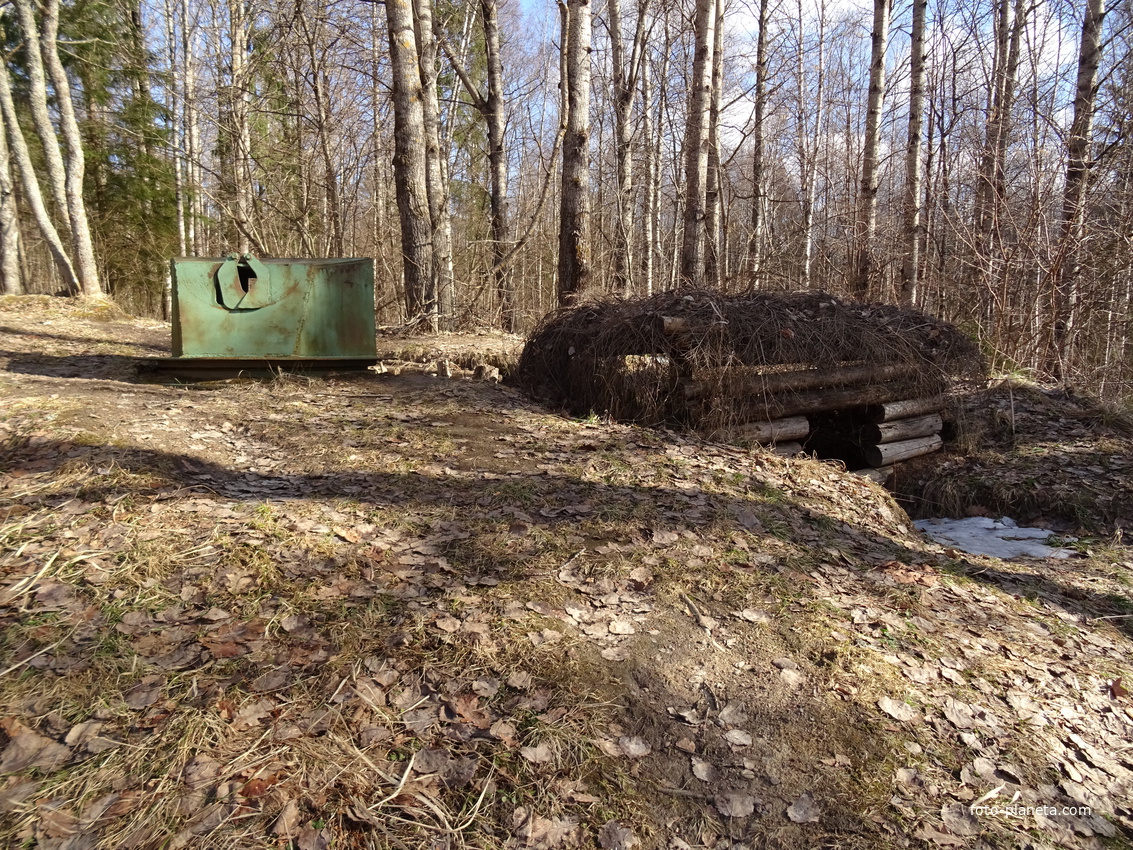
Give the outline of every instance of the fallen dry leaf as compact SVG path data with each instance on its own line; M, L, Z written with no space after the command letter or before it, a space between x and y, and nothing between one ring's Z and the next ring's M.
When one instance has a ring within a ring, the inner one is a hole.
M280 690L287 686L290 681L290 670L286 667L278 667L256 678L249 686L251 690L262 693Z
M888 697L882 697L877 704L880 709L894 719L904 722L908 722L916 718L918 713L910 706L906 703L895 700Z
M514 724L502 719L495 722L489 729L489 734L503 742L506 747L513 748L518 744L517 730Z
M273 775L252 779L243 785L239 792L240 795L247 798L257 798L263 796L275 785L279 782L279 778Z
M755 811L756 800L753 796L741 793L725 793L717 795L714 799L714 805L723 816L731 818L740 818L749 816Z
M72 757L71 749L30 729L14 718L6 718L0 721L0 725L11 739L0 758L0 773L14 773L30 768L37 768L44 771L51 771L67 763Z
M599 830L598 837L599 845L605 850L628 850L639 845L640 841L631 828L624 826L615 820L610 820Z
M787 808L786 813L791 821L797 823L810 823L819 822L821 811L809 793L804 793Z
M928 824L922 824L917 830L912 833L913 837L925 841L929 841L942 846L948 846L963 847L967 846L969 842L964 838L946 833L941 832Z
M124 698L127 705L132 709L139 710L151 706L160 698L163 684L162 677L155 675L145 677L127 692Z
M316 828L313 823L305 826L301 829L296 840L297 850L327 850L331 847L333 836L330 830L326 828Z
M966 729L976 726L978 722L975 717L972 707L949 696L944 702L943 713L950 722L959 729Z
M553 753L549 746L545 743L541 743L535 746L523 747L520 750L521 756L532 763L540 764L550 762L553 758Z
M707 761L693 756L691 762L693 775L702 781L707 782L714 781L717 775L717 771L714 765Z
M91 754L98 754L122 746L122 742L101 734L106 727L105 723L98 721L87 721L75 725L66 735L65 742L69 747L80 748Z
M618 744L624 755L630 758L642 758L648 755L652 751L650 746L643 738L636 736L623 736L618 739Z
M271 833L282 838L294 838L298 833L300 828L301 812L298 801L294 799L289 799L271 827Z
M518 807L513 814L512 822L515 833L520 842L520 846L529 850L549 850L562 846L577 846L581 839L581 828L578 821L574 817L556 818L545 818L534 814L524 807Z
M958 803L944 805L941 810L941 816L945 826L952 833L959 836L970 836L977 835L980 831L979 821L966 805Z
M731 745L735 747L746 747L751 745L753 741L751 734L741 729L734 729L726 732L723 737Z

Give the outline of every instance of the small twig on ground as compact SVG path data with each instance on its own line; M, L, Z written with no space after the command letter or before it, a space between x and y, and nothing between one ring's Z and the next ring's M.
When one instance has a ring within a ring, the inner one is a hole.
M675 788L657 784L654 787L663 793L673 796L698 800L711 802L713 798L707 795L697 792L683 789Z
M59 646L67 640L77 631L73 628L69 633L52 644L47 646L30 656L14 664L8 668L0 672L0 680L31 661L51 651Z

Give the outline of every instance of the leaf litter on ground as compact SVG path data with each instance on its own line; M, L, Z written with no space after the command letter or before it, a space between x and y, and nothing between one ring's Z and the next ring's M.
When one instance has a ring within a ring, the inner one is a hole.
M92 848L209 842L268 847L277 838L314 848L380 836L414 846L444 835L455 847L492 842L524 847L711 845L742 829L792 847L811 847L820 832L846 847L898 846L909 832L940 846L1009 845L1032 829L1065 847L1088 847L1131 826L1129 755L1113 743L1129 737L1129 634L1122 614L1131 554L1118 545L1066 567L956 555L911 533L908 520L879 489L829 466L619 425L570 422L535 408L508 388L416 373L314 383L294 379L199 388L141 386L107 364L97 379L54 375L51 360L36 364L26 337L0 332L32 367L0 373L0 518L0 621L4 627L0 801L3 841L50 842L81 834ZM966 807L993 791L1025 805L1091 805L1093 814L971 822ZM65 316L54 330L92 336L101 330Z

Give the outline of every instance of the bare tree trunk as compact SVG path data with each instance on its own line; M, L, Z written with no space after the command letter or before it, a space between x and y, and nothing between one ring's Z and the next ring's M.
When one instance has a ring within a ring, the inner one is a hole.
M0 75L0 107L12 155L15 159L24 191L25 198L67 291L73 294L80 292L77 278L69 256L48 212L26 142L19 126L11 90L9 75L5 69Z
M500 312L500 326L504 331L515 332L515 292L509 261L513 254L508 197L507 153L505 144L506 114L504 98L503 71L498 18L497 0L481 0L485 45L487 92L482 93L464 66L462 58L445 48L453 68L473 103L484 119L487 131L493 264L492 271Z
M927 0L913 0L910 57L911 67L906 165L904 251L900 300L903 305L911 305L915 300L918 281L922 232L921 215L921 163L920 158L924 111L925 64L924 51L925 23Z
M1027 0L1014 0L1014 14L1011 14L1011 0L997 0L996 37L996 54L993 66L993 78L988 100L985 143L977 176L974 215L976 251L974 285L981 290L990 276L1002 238L1001 221L1006 191L1005 163L1007 144L1010 133L1022 36L1028 12Z
M689 86L689 106L685 145L685 192L684 229L680 263L680 279L686 285L702 285L704 272L707 174L710 142L710 116L716 0L697 0L695 16L695 49L692 75Z
M644 54L646 31L645 23L650 0L643 0L638 5L634 39L627 64L623 32L621 0L608 0L609 25L613 68L613 101L615 125L615 146L617 177L616 209L617 217L613 255L613 283L616 290L628 296L633 290L634 213L635 209L632 141L634 133L632 118L634 99Z
M500 327L510 333L516 331L516 296L513 278L504 260L509 251L511 231L508 201L507 157L505 143L506 116L505 112L503 74L497 0L481 0L487 67L487 89L482 111L487 127L490 176L490 196L495 286L500 307Z
M1091 168L1090 154L1093 121L1098 84L1098 73L1102 55L1102 26L1106 13L1104 0L1088 0L1082 26L1073 119L1067 143L1067 160L1062 213L1062 259L1057 271L1055 300L1052 311L1054 318L1054 352L1060 362L1060 375L1074 363L1074 337L1079 321L1079 279L1081 274L1082 248L1086 233L1085 222L1085 204Z
M14 183L11 172L8 146L6 138L6 122L0 113L0 292L7 295L18 295L24 292L22 271L20 263L20 235ZM7 74L6 69L0 69L0 73Z
M185 143L185 156L187 189L189 194L186 219L186 240L188 253L196 256L199 252L197 226L203 215L201 186L200 137L196 97L196 73L192 53L193 41L189 26L187 6L189 0L177 0L181 34L181 65L178 72L183 85L183 136Z
M45 0L42 11L42 25L38 40L41 59L54 91L60 134L63 138L66 154L64 164L64 181L65 203L72 244L72 263L81 294L86 297L103 298L104 294L99 279L92 238L83 195L84 186L85 158L80 130L76 118L68 79L57 50L59 0ZM30 8L30 0L18 0L17 5L28 40L28 56L36 53L34 16ZM48 149L57 144L53 132L50 141L44 140L44 147ZM57 181L57 175L52 175L53 186Z
M590 0L567 0L564 14L566 25L563 41L565 73L566 130L563 148L563 156L558 259L558 293L560 305L572 303L588 288L591 272L589 178L589 127L591 11Z
M885 91L885 54L887 45L891 6L891 0L874 0L874 9L868 101L864 139L862 173L856 236L858 259L854 282L854 294L862 300L868 299L877 274L873 245L876 233L880 143L880 120Z
M427 187L424 118L422 104L422 87L410 0L386 0L387 25L389 34L395 126L394 174L401 229L404 285L407 313L410 321L431 320L435 318L435 290L433 282L433 253L432 228Z
M181 119L182 109L180 86L178 78L178 63L179 43L177 38L175 13L170 0L164 0L163 6L167 57L168 62L167 89L170 105L168 120L170 131L170 146L169 155L174 165L174 188L178 233L178 256L185 257L187 253L184 163L185 156L183 127ZM164 277L162 296L162 318L168 323L172 318L172 269L167 267Z
M49 112L49 102L43 58L38 48L39 36L39 26L36 21L34 3L30 0L14 0L13 4L18 14L21 29L26 39L25 48L27 64L29 99L28 105L33 127L41 143L47 180L50 188L53 206L59 217L60 222L65 228L70 224L67 206L66 171L56 131Z
M232 148L233 216L236 229L237 250L241 253L251 250L253 225L251 157L251 136L249 120L249 105L250 97L246 51L250 34L250 22L245 0L228 0L230 23L230 51L231 77L229 90L230 130Z
M748 246L748 269L750 289L759 289L762 270L763 232L765 227L764 162L764 124L767 95L767 48L768 0L759 0L757 44L756 48L754 105L752 135L753 152L752 157L752 228Z
M725 8L725 0L716 0L709 119L709 149L705 193L705 227L706 237L705 260L705 283L710 288L719 289L723 281L721 267L723 246L722 239L722 226L723 222L721 188L722 179L720 153L720 116L722 108L723 64L723 23Z
M304 5L296 4L296 14L303 34L309 65L307 71L315 108L315 132L323 167L325 186L325 195L331 235L328 254L333 257L342 257L345 253L345 238L338 176L330 139L330 117L327 103L325 57L320 58L323 48L319 34L323 22L318 18L312 23L305 12ZM325 5L317 10L320 17L325 16Z
M810 289L812 285L812 273L815 241L814 222L819 146L824 119L825 101L826 46L825 39L827 21L825 0L820 0L816 48L818 52L813 96L808 89L805 61L805 46L804 35L807 25L803 2L799 0L797 7L799 40L796 70L797 87L795 108L796 140L799 165L802 249L801 289Z
M651 63L643 58L641 78L643 113L643 136L647 168L646 183L643 200L642 283L645 296L653 295L655 258L659 253L656 247L659 224L657 212L659 173L660 140L659 123L654 118L652 98Z
M447 329L452 329L455 307L455 288L452 251L452 234L449 206L447 155L440 147L440 111L437 90L437 73L438 48L433 16L432 0L413 0L421 81L423 125L426 161L426 182L432 230L433 252L433 284L436 295L436 311L438 316L430 321Z

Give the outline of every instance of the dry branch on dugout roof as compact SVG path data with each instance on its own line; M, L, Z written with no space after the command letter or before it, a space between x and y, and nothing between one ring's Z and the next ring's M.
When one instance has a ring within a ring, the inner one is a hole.
M853 303L822 292L761 292L733 295L697 290L679 290L636 299L604 297L548 314L529 337L516 370L518 382L531 394L578 415L601 412L620 420L714 431L747 421L765 421L800 413L812 413L940 394L956 378L983 376L986 367L975 343L953 325L913 310L888 305Z

